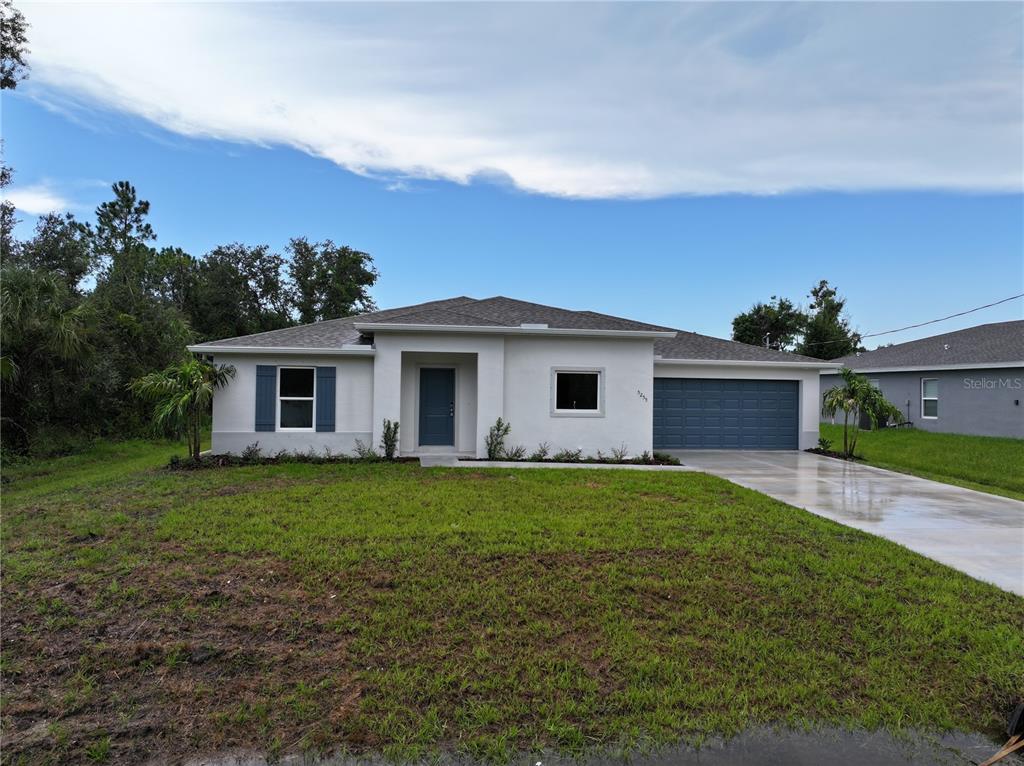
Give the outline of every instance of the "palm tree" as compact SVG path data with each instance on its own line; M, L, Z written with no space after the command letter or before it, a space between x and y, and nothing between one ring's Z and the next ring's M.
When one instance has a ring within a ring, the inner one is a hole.
M835 387L826 392L823 398L822 413L833 418L840 409L844 412L843 431L843 441L844 455L848 458L853 457L859 432L858 420L861 413L867 414L874 428L880 422L886 422L890 419L900 420L902 414L898 408L886 400L880 390L871 384L865 376L857 374L846 367L839 371L843 381L843 385Z
M5 382L15 381L26 361L18 355L28 357L40 355L71 362L80 360L89 350L87 335L90 310L83 304L72 306L65 289L52 275L13 267L4 269L0 283L0 314L4 318L0 330L0 343L6 352L0 359L0 378ZM20 353L11 353L12 348Z
M132 382L129 387L139 398L154 402L154 421L160 425L186 431L190 458L197 459L201 451L200 438L202 417L209 409L215 391L226 386L235 373L234 367L226 365L216 365L197 358L191 358L160 372L151 373Z
M3 398L3 413L0 419L4 445L20 450L27 448L37 429L61 417L62 409L57 406L68 376L73 376L92 352L92 325L93 313L87 304L79 303L64 284L49 274L6 263L0 269L0 386Z

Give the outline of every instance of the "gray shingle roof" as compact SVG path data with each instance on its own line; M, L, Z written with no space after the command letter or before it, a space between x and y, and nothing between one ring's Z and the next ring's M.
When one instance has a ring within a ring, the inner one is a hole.
M494 326L517 327L523 324L545 324L554 329L646 331L673 331L669 328L589 311L575 311L513 299L501 296L478 300L472 300L459 304L454 310L449 307L428 306L394 317L383 317L379 314L369 315L359 320L372 323L391 322L418 324L458 324L472 326Z
M203 343L203 347L300 348L321 349L366 342L356 325L381 323L491 327L517 327L523 324L544 324L554 329L677 332L676 338L655 340L655 354L667 359L723 361L811 362L821 361L809 357L786 353L590 311L575 311L498 296L481 300L462 296L250 335Z
M903 367L920 367L975 364L996 366L1007 363L1024 363L1024 319L982 325L852 355L835 360L855 370L864 369Z
M200 345L209 346L268 348L337 348L346 344L360 343L360 332L353 327L355 323L373 317L380 321L399 321L395 318L408 313L435 308L448 309L475 300L465 296L453 298L348 317L324 321L255 334L206 342Z
M823 362L823 360L788 352L780 351L680 330L674 339L657 339L654 344L655 354L667 359L684 360L786 362L794 363L807 362Z

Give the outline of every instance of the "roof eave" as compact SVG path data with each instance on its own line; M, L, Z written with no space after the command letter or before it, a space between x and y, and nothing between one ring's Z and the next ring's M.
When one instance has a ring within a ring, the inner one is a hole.
M592 329L548 328L512 326L443 325L388 323L357 323L353 325L357 330L366 332L461 333L468 334L533 335L553 335L570 336L649 339L674 338L677 333L673 331Z
M757 360L688 359L677 359L655 356L655 365L723 366L758 367L774 367L792 369L814 369L831 371L840 369L841 365L829 362L805 361Z
M858 373L914 372L925 371L962 370L1024 367L1024 361L1008 361L1004 362L981 362L957 364L904 365L861 366L843 365Z
M285 347L263 346L223 346L198 344L187 346L188 350L193 353L227 354L266 354L289 355L363 356L371 356L375 354L374 347L367 345L346 344L339 347Z

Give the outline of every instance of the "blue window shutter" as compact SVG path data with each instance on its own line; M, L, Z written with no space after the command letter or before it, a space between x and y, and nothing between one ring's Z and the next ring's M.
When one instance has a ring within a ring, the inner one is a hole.
M277 375L276 366L264 365L257 365L256 372L255 421L255 432L272 432L276 430L276 391Z
M335 399L336 367L316 367L316 432L335 432Z

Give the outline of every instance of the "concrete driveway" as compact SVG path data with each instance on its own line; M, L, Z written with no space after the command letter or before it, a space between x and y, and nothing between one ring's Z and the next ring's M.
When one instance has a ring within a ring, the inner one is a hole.
M672 452L685 464L729 480L840 523L889 539L928 557L1017 594L1024 595L1024 502L992 495L880 469L802 452L757 452L686 450Z

